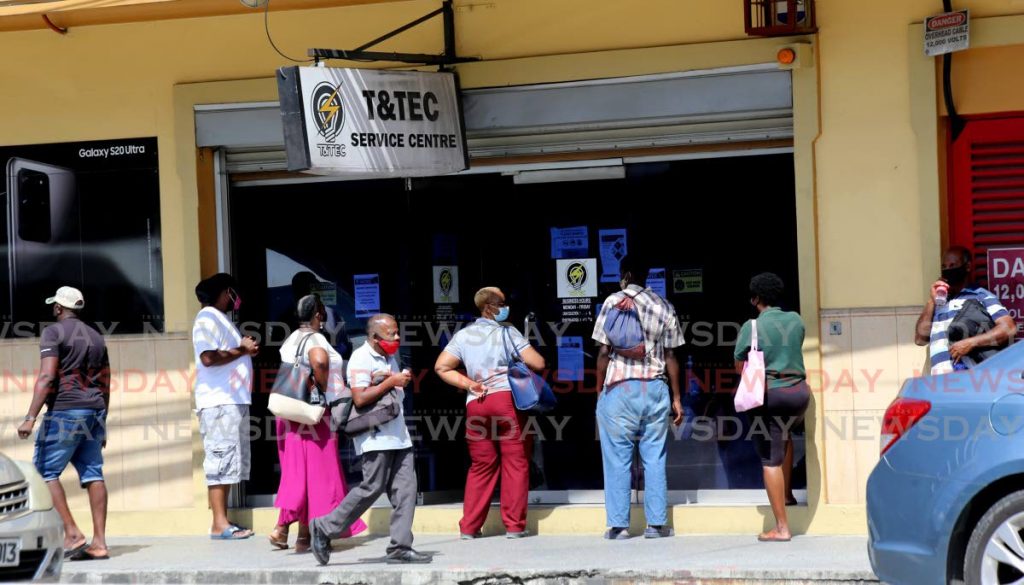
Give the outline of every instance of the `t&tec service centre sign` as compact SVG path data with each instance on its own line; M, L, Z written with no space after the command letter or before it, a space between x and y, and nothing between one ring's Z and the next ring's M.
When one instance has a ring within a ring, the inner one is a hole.
M279 70L277 77L286 150L289 170L328 175L343 175L361 178L430 176L457 172L468 168L468 157L456 76L448 72L406 72L324 67L287 67Z

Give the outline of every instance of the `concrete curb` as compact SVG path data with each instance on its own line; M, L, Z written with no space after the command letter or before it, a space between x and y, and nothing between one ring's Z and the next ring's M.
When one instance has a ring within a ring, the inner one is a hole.
M766 571L731 569L691 571L687 570L655 571L633 570L548 570L528 571L437 570L405 567L401 569L390 568L379 570L338 570L322 569L300 570L181 570L153 571L97 571L67 572L62 579L63 583L97 584L175 584L179 583L240 585L249 583L290 585L309 584L366 585L428 585L443 584L466 585L584 584L669 583L692 585L723 585L737 583L764 583L774 585L865 585L878 583L877 577L867 571Z

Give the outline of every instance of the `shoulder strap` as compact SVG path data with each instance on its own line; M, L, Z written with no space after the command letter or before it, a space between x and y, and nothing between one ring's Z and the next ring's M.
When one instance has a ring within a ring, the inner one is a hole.
M305 348L310 338L317 334L314 332L305 335L298 345L295 356L295 362L297 365L304 356L305 358Z
M644 288L644 289L636 293L637 294L630 295L628 289L623 289L623 293L627 296L634 300L641 295L646 293L648 288Z
M754 352L759 350L757 328L757 319L752 319L751 322L752 327L751 330L751 348Z
M519 351L515 346L514 342L511 343L512 351L509 350L509 343L511 340L511 334L508 326L499 325L502 329L503 343L506 354L507 361L511 363L514 361L523 361L523 360ZM513 356L517 359L513 360Z

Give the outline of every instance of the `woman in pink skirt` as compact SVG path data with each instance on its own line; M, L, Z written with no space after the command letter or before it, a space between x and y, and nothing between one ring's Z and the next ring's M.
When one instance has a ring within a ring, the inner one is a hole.
M296 552L309 551L310 543L308 523L311 518L326 515L341 503L347 491L340 464L337 436L330 429L329 411L318 424L313 426L300 424L278 418L276 424L279 457L281 466L281 479L275 503L280 512L278 523L269 538L272 545L280 549L288 549L288 531L291 524L299 522L299 534L296 544ZM297 310L300 328L291 334L280 349L282 362L292 363L301 344L305 342L302 359L311 366L314 378L319 388L326 388L328 402L336 397L343 387L342 369L343 359L320 332L321 326L326 320L326 310L317 295L307 295L299 300ZM353 536L365 530L367 525L358 520L343 537Z

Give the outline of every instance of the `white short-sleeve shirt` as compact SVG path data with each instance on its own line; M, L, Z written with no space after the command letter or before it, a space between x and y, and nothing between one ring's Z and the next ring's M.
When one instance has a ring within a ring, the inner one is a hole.
M380 383L384 378L401 371L396 357L382 355L373 350L369 341L351 353L346 372L350 386L354 388L365 388ZM377 428L353 437L353 442L356 454L361 455L366 452L407 449L413 446L404 416L404 407L402 405L398 416ZM400 405L404 402L404 388L394 388Z
M214 307L203 307L196 316L193 327L192 336L197 371L194 391L197 411L207 408L225 405L250 405L253 374L252 358L246 355L225 364L207 367L203 365L200 356L207 351L222 351L236 348L241 345L242 337L235 325L228 320L227 316Z

